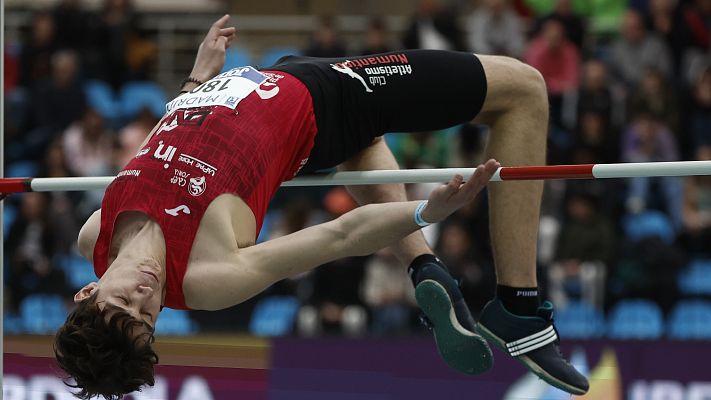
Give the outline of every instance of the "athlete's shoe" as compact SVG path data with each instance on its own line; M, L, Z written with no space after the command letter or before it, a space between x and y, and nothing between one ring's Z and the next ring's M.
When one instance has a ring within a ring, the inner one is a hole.
M435 262L429 262L419 267L418 273L418 282L415 292L417 302L425 315L423 321L433 332L439 354L449 366L463 373L472 375L482 373L490 369L493 363L493 356L486 340L475 332L475 323L463 298L460 290L456 282L444 268Z
M553 304L547 300L537 309L537 316L521 316L515 315L506 310L499 299L494 299L485 306L481 314L477 329L479 333L504 351L517 359L536 375L548 383L571 394L582 395L588 391L589 385L587 379L562 357L558 346L559 340L557 332L553 324Z

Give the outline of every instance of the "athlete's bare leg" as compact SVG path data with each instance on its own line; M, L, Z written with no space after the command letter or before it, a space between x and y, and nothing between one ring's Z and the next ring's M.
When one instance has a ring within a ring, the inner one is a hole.
M479 56L485 70L487 81L487 95L481 114L476 120L490 125L492 131L487 150L487 157L496 158L504 166L544 165L546 158L546 141L548 126L548 104L544 80L537 70L512 58L496 56ZM489 185L490 229L498 284L514 287L536 287L536 249L540 207L543 185L542 181L523 181Z
M550 334L552 321L542 318L519 319L502 309L502 300L491 301L482 311L479 329L471 328L474 324L458 289L452 286L452 279L439 268L426 263L413 266L413 280L416 285L417 302L432 323L440 354L449 365L465 373L481 373L491 367L491 353L478 335L458 335L457 322L471 332L485 332L490 340L509 342L545 332L547 341L556 339ZM541 165L545 163L546 138L548 127L548 106L545 84L542 77L535 69L511 58L491 56L480 56L487 80L487 95L478 121L490 125L492 131L487 150L488 156L500 160L503 165ZM537 288L536 271L536 249L542 182L510 182L490 185L490 226L498 283L504 287L521 288ZM586 379L562 359L554 343L545 342L545 347L531 359L531 369L548 382L563 382L557 386L576 394L584 393L588 386ZM350 169L372 169L397 168L396 162L381 139L343 166ZM392 201L405 199L403 185L377 186L351 189L359 202ZM398 257L407 265L413 258L425 252L430 253L422 235L418 234L400 242L394 247ZM452 310L457 317L455 322L450 318ZM451 351L462 348L467 351ZM520 330L506 328L513 326Z
M545 84L540 74L535 69L512 58L496 56L479 56L484 67L487 79L487 96L480 116L477 121L489 124L493 130L487 150L487 156L498 160L504 165L543 165L545 161L546 140L548 125L548 106ZM490 185L491 234L497 273L498 283L514 287L535 287L537 283L535 273L537 236L540 205L543 183L534 181ZM340 166L342 170L399 169L395 159L382 139L378 138L373 144L351 159ZM375 202L402 201L406 199L404 185L349 186L351 192L360 204ZM398 258L407 266L415 256L431 252L420 232L406 238L393 247Z
M541 181L493 183L489 186L490 228L498 282L497 297L485 306L478 317L477 332L501 349L508 350L507 343L518 342L520 350L508 353L521 361L537 376L550 384L573 394L581 395L587 392L589 385L587 379L562 357L558 347L558 337L553 324L553 303L545 302L538 306L536 297L530 297L517 312L511 312L516 302L507 303L506 286L519 296L517 288L537 288L536 271L536 249L540 207L543 185ZM539 72L533 68L511 58L492 56L480 56L486 74L488 91L482 112L477 119L488 124L492 130L487 150L488 156L501 157L501 165L543 165L545 161L546 140L548 128L548 105L545 83ZM535 306L533 316L528 306ZM503 291L499 297L499 287Z
M399 169L399 165L382 137L377 137L372 144L350 159L339 166L339 170L370 170ZM349 186L348 189L359 204L380 203L396 201L407 201L404 184L383 184L381 185L361 185ZM417 231L391 246L394 253L404 266L408 266L416 256L432 253L421 231Z

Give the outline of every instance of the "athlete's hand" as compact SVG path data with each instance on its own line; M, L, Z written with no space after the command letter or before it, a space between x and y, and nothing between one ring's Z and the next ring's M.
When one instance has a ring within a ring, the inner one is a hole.
M226 51L235 37L236 29L233 27L224 27L230 17L229 15L224 15L212 25L206 36L199 47L194 66L190 76L203 82L205 82L217 75L224 65Z
M457 175L447 184L439 187L431 193L427 205L422 212L421 216L425 221L433 223L442 221L448 216L474 199L479 192L483 189L500 166L500 163L493 159L489 159L485 164L480 165L476 168L474 173L465 184L462 176Z

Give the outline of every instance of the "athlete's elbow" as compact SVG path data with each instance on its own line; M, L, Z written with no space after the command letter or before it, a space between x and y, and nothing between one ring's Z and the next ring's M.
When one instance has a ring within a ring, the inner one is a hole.
M367 225L365 221L369 220L373 205L365 205L345 214L332 222L338 223L334 230L334 242L338 243L338 252L342 257L359 256L364 256L370 254L372 250L369 242L373 233L366 229Z
M349 232L349 223L347 215L344 215L329 222L325 225L327 238L324 242L332 246L332 253L338 257L343 257L348 252Z

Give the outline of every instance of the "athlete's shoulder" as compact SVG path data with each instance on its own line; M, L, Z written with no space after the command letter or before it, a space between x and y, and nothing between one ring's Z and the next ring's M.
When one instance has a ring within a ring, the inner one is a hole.
M94 249L98 238L101 226L101 208L91 215L82 227L79 234L77 243L80 254L90 261L92 261Z

